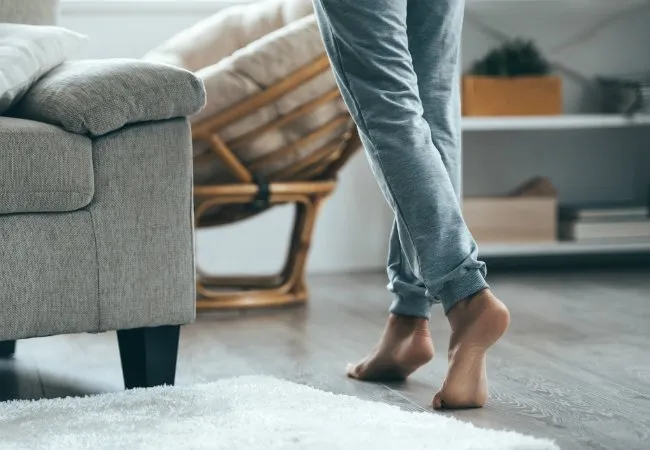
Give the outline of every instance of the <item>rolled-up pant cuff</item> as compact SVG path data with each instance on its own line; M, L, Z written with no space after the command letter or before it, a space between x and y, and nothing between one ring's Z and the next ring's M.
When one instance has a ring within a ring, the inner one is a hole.
M440 300L446 314L460 301L469 297L484 289L489 288L488 284L485 280L483 273L478 269L468 271L461 277L455 280L447 282L437 296Z
M391 313L399 315L417 317L429 319L431 314L431 307L433 303L425 297L407 298L396 294L390 308Z

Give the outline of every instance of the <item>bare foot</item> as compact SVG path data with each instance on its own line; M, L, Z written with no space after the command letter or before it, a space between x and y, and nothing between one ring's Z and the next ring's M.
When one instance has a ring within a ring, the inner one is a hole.
M494 296L488 288L467 299L462 301L449 311L448 317L452 330L448 354L449 366L447 376L440 389L434 396L433 405L434 409L444 409L475 408L484 406L488 395L486 369L486 351L492 345L504 334L508 327L510 318L508 308Z
M367 381L392 380L403 380L417 369L431 360L435 351L429 330L429 323L427 319L405 316L391 315L378 345L366 358L356 365L348 364L347 373L349 377Z

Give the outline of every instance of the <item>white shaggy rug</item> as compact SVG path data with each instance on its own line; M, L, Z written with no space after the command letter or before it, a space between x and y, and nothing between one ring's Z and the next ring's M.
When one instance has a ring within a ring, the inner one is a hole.
M25 449L71 450L78 449L215 449L241 450L264 449L354 449L462 449L527 450L558 449L553 443L512 432L481 429L441 414L407 412L393 406L325 392L308 387L268 377L249 376L189 387L165 387L116 393L90 397L0 403L0 448L4 450Z

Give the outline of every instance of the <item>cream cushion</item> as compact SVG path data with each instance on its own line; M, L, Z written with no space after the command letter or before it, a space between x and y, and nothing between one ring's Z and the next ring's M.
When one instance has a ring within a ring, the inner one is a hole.
M70 30L59 27L0 23L0 113L4 112L20 100L36 80L55 67L59 65L69 57L85 43L86 37Z
M145 58L180 66L193 71L212 65L252 42L296 20L313 13L312 0L267 0L227 8L201 21L174 36L157 48L147 54Z
M193 70L205 83L207 98L206 108L191 118L196 123L222 112L279 81L324 54L324 49L314 14L304 15L312 12L310 1L300 0L282 1L272 0L259 4L231 8L197 25L195 30L185 31L149 54L145 58L178 65ZM288 145L347 111L341 99L324 105L286 126L266 133L255 140L235 150L241 160L248 162ZM337 87L333 75L327 71L273 103L222 130L219 135L227 142L273 120ZM350 121L302 147L296 152L256 170L257 176L267 176L307 156L341 135L352 126ZM222 183L234 181L232 176L219 160L198 158L195 167L195 183L200 184ZM195 141L195 156L209 151L205 143ZM192 48L187 41L190 36L199 44ZM258 33L262 36L238 47ZM212 60L216 62L203 67L197 67ZM223 44L216 40L214 36L222 36ZM224 50L233 51L223 58ZM301 16L287 25L281 24ZM199 47L205 54L196 53ZM214 30L208 24L219 27Z

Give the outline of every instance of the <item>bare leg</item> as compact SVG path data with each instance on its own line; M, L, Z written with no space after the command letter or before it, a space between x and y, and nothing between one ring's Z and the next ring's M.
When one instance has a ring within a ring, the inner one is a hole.
M438 409L449 409L482 407L486 402L488 394L486 370L486 352L507 330L510 318L508 310L505 305L494 296L489 289L485 289L468 299L461 301L449 311L448 318L452 331L449 346L449 367L447 375L440 389L433 398L433 408Z
M350 377L368 381L391 380L403 380L420 367L432 359L434 352L433 344L429 330L429 320L422 318L391 314L385 329L376 347L369 355L356 365L348 365L347 372Z

